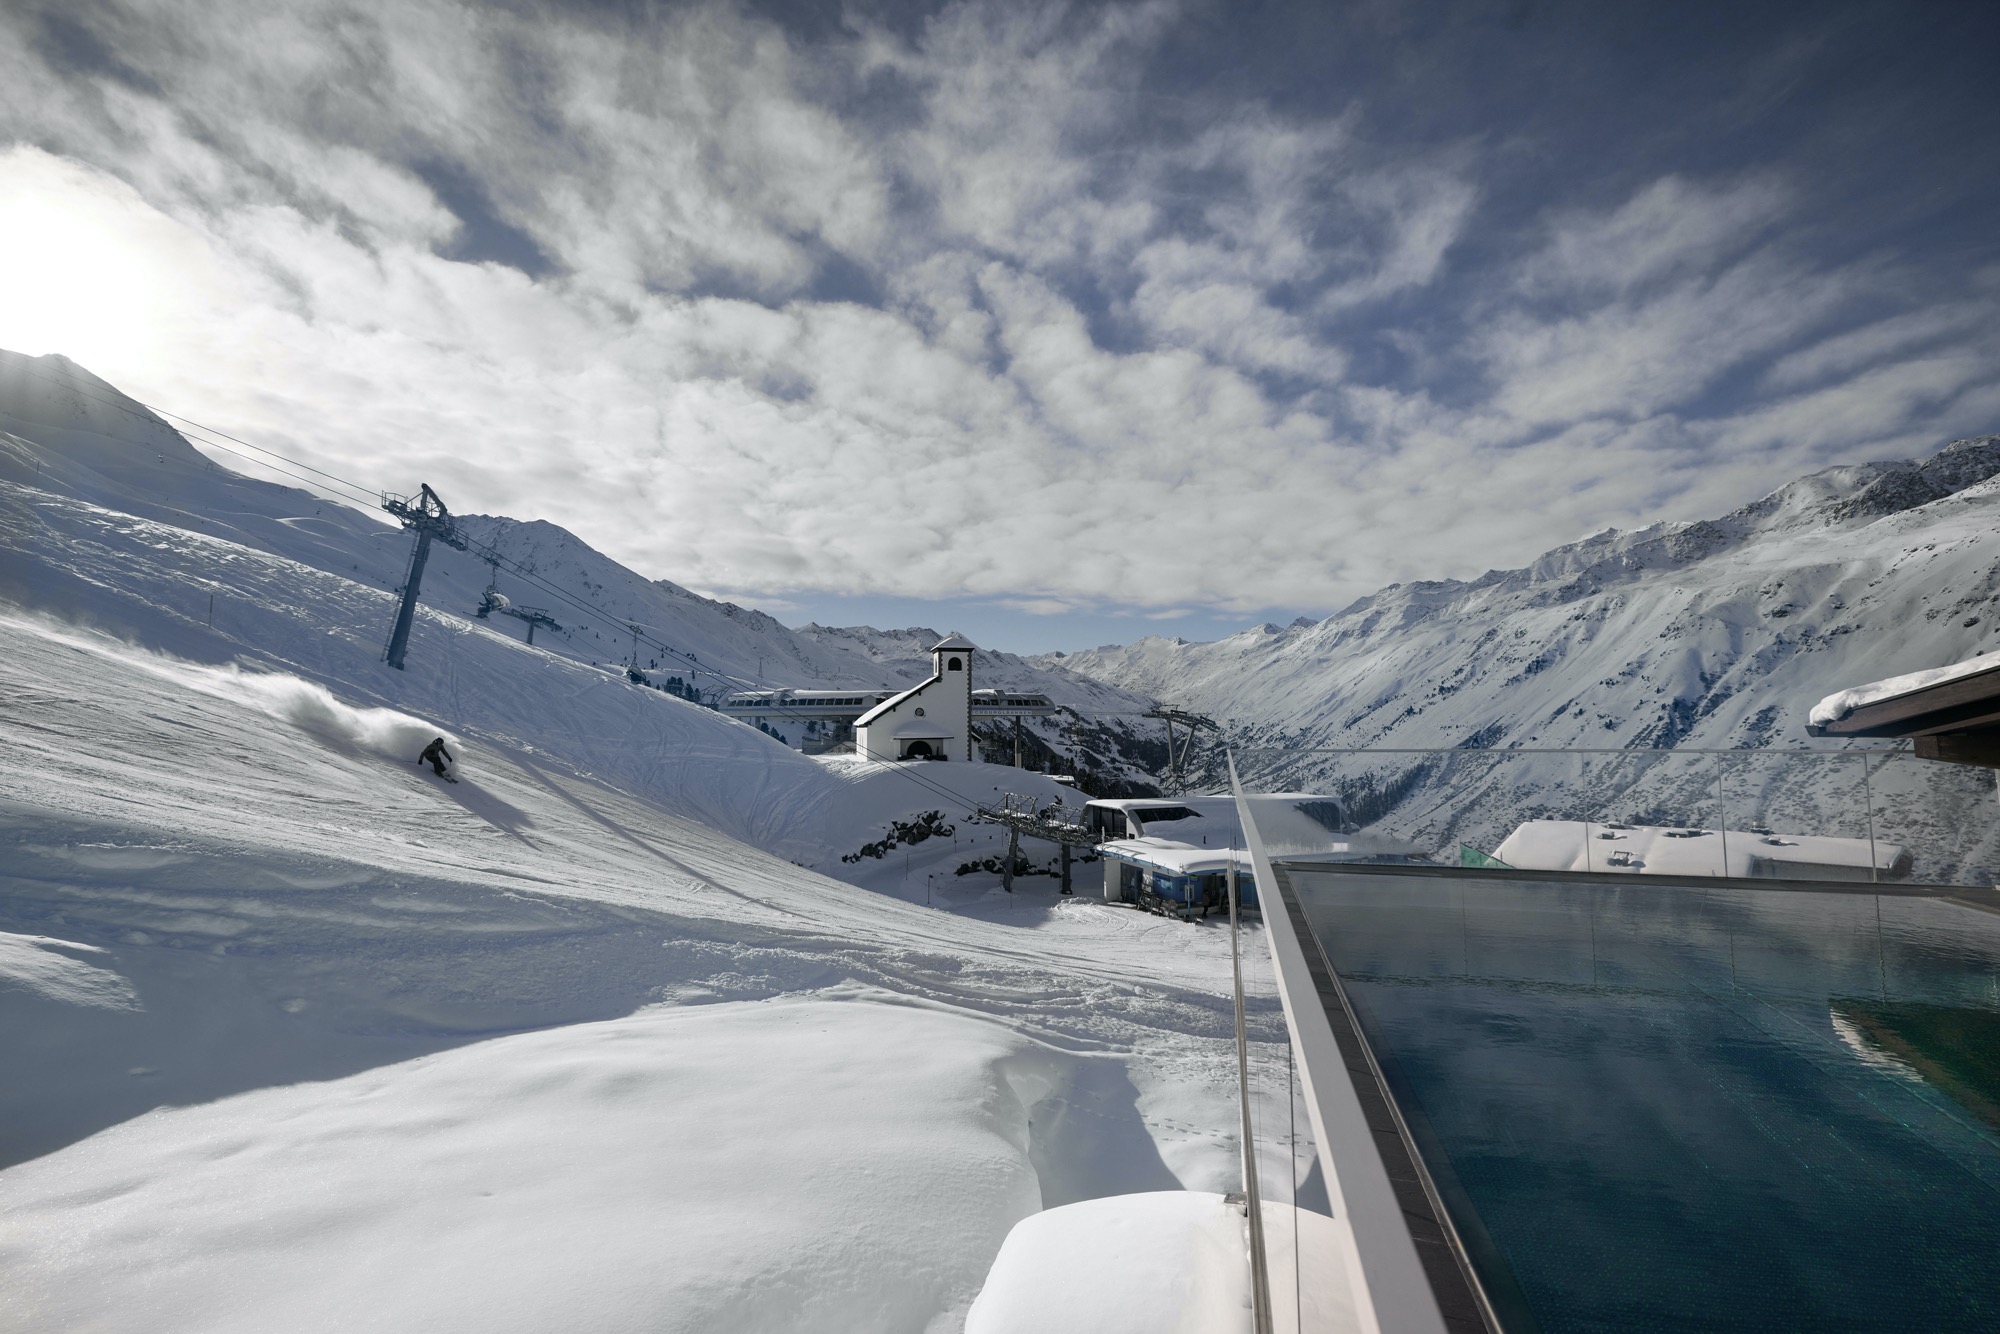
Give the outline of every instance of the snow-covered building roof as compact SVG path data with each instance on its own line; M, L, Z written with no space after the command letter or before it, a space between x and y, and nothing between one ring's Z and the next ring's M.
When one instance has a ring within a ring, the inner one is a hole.
M1519 825L1492 853L1510 868L1529 870L1791 879L1897 879L1909 874L1912 858L1902 846L1859 838L1806 834L1781 834L1764 828L1727 830L1536 819Z
M1093 798L1087 806L1142 814L1149 811L1166 811L1186 806L1205 811L1211 807L1234 809L1234 799L1226 794L1216 796L1132 798Z
M932 648L931 652L935 653L941 651L975 651L977 646L965 636L957 632L952 632Z
M1085 803L1084 822L1095 831L1111 837L1166 837L1183 845L1222 847L1239 841L1234 798L1220 797L1144 798L1097 798Z
M1977 722L2000 721L2000 651L1992 651L1958 663L1887 678L1830 694L1815 704L1809 716L1808 731L1814 735L1913 735L1935 719L1938 727L1949 726L1954 720L1937 716L1971 705ZM1961 727L1975 721L1974 715L1957 721ZM1908 730L1888 730L1910 723Z
M1225 872L1233 862L1242 875L1252 874L1252 861L1247 851L1230 848L1195 847L1169 839L1149 836L1105 842L1097 846L1100 855L1176 875L1196 875Z

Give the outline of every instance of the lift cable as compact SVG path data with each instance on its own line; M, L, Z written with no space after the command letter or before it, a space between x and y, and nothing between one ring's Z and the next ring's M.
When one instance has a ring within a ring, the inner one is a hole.
M213 435L258 452L351 491L373 508L378 507L383 493L260 445L253 444L178 414L121 394L123 402L91 392L88 387L43 374L32 368L23 368L37 378L144 421L166 424L159 419L169 417L198 432L200 443L314 486L314 482L280 465L206 438ZM500 553L497 548L467 537L469 552L583 611L589 612L632 632L633 624L549 581ZM687 664L692 671L705 671L723 681L750 687L768 686L768 682L754 681L704 665L640 630L634 640ZM969 802L976 807L978 803L914 773L906 766L897 764L893 771L954 805ZM572 645L578 642L565 630L561 636ZM346 497L334 496L337 503L350 503Z
M173 412L148 406L148 410L161 416L170 417L207 435L212 435L281 460L331 481L350 488L372 501L376 500L380 493L370 493L347 480L274 451L193 421ZM230 450L240 457L247 457L236 451ZM216 448L227 448L217 444Z
M29 368L31 375L144 421L170 417L195 429L202 444L313 485L312 480L277 464L205 438L211 434L253 449L351 491L372 509L379 507L383 493L265 447L251 444L175 413L130 398L142 411L90 391L88 387L51 377ZM511 573L574 606L630 631L633 623L538 576L533 571L514 562L489 545L467 538L479 557L509 569ZM724 681L748 688L764 684L707 666L641 630L635 638L661 654L686 663L691 671L703 671ZM335 501L351 503L346 497L335 496ZM575 644L567 633L562 637Z
M253 444L169 411L127 396L125 403L90 393L87 388L25 368L31 375L142 420L148 420L149 413L156 417L170 417L202 433L197 438L200 443L313 485L311 479L303 478L279 465L215 442L206 437L216 436L250 448L313 474L348 490L372 511L378 508L382 493L262 446ZM562 597L580 609L594 612L629 629L630 623L614 616L600 607L581 601L564 591L546 583L526 569L503 557L500 561L514 574ZM764 679L751 680L706 667L642 634L642 641L690 664L691 668L706 671L713 676L747 686L768 687L770 683ZM1096 710L1092 717L1158 718L1157 708L1148 710ZM355 502L344 496L333 496L335 503L351 504ZM144 411L136 411L128 404L138 404ZM565 631L563 638L575 642Z
M194 429L199 443L300 480L310 486L318 484L289 469L302 469L352 492L373 507L379 502L379 494L350 481L262 446L255 445L175 414L121 394L122 401L91 392L88 387L46 375L32 368L24 368L27 374L150 424L167 425L159 418L172 417ZM248 454L209 438L216 436L279 459L290 468ZM344 503L351 503L343 496L334 498Z

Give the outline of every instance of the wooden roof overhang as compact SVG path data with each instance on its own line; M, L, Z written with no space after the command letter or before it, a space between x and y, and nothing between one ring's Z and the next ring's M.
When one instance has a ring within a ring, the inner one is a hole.
M1858 706L1839 719L1808 725L1810 735L1831 737L1912 738L1917 752L1922 758L2000 767L2000 662L1992 668L1924 686Z

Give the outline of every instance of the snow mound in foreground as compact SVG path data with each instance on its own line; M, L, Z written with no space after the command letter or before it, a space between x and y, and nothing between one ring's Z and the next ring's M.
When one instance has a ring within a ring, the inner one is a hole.
M1099 1334L1146 1334L1163 1329L1194 1334L1230 1334L1248 1326L1249 1289L1243 1214L1217 1194L1205 1192L1151 1192L1074 1203L1027 1217L1011 1230L966 1321L966 1334L1029 1334L1051 1330L1089 1330Z
M140 1006L132 986L119 974L84 959L71 958L69 954L104 955L107 951L80 943L46 937L0 932L0 996L9 990L29 993L46 1001L95 1009L134 1010Z
M1086 1330L1094 1334L1237 1334L1251 1325L1246 1212L1213 1192L1181 1191L1134 1193L1090 1200L1028 1216L1012 1228L966 1321L965 1334L1041 1334L1054 1330ZM1263 1206L1274 1328L1353 1334L1361 1328L1345 1275L1332 1266L1297 1266L1298 1255L1343 1253L1339 1227L1330 1217L1267 1201Z
M1027 1115L997 1068L1026 1042L997 1023L900 1004L882 996L649 1010L618 1020L515 1035L328 1082L265 1089L194 1108L164 1108L7 1173L8 1221L0 1236L0 1324L20 1329L330 1331L379 1326L447 1332L645 1329L663 1331L917 1330L968 1301L1010 1222L1038 1206L1036 1175L1026 1156Z

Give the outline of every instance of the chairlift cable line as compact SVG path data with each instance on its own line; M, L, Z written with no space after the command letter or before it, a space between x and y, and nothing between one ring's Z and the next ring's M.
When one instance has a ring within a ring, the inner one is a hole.
M249 443L167 410L126 395L126 399L158 417L170 417L204 433L217 435L347 488L373 508L379 503L382 492L299 461L270 448ZM484 544L468 538L468 544L479 548L481 556L507 568L510 572L578 608L629 627L631 623L543 579ZM691 670L704 670L724 681L746 686L761 684L716 669L704 667L698 661L641 632L637 640L689 665ZM87 387L60 380L29 368L28 374L144 421L147 416L124 403L91 392ZM276 464L211 440L197 435L200 443L312 485L311 480ZM330 497L339 503L351 503L344 497Z
M28 367L30 375L143 421L147 416L127 405L135 404L158 417L170 417L203 433L216 435L268 455L349 489L372 506L378 502L382 492L294 459L268 447L255 445L188 418L129 396L124 403L90 391L89 387L59 380ZM481 558L508 569L514 575L581 610L615 621L621 620L607 610L547 581L499 552L497 548L468 537L468 543ZM706 670L719 679L745 687L765 684L707 667L642 631L634 631L635 639L671 658L687 663L692 670ZM894 771L952 805L962 804L967 799L898 765ZM311 485L311 481L273 463L203 438L201 443ZM566 641L576 642L568 632L562 632Z
M200 431L284 460L318 475L360 491L355 484L323 470L289 458L273 450L238 438L165 409L145 405L148 410L193 427Z
M384 493L301 461L275 450L243 440L182 415L121 393L123 402L92 392L87 386L50 376L28 367L27 374L140 420L170 418L201 433L200 443L311 485L311 480L276 464L206 438L212 434L348 489L374 507ZM699 661L634 628L631 623L545 579L499 552L498 548L467 537L467 544L479 557L583 611L623 624L638 642L689 665L691 670L705 670L718 679L741 686L762 686L768 684L700 665ZM953 804L963 804L967 799L898 765L893 771ZM572 644L576 641L565 631L562 636ZM330 497L338 503L348 503L344 497ZM136 403L143 413L127 405Z
M338 494L323 494L331 489L309 477L305 477L271 461L245 454L241 451L197 435L193 440L202 446L232 455L271 471L276 472L302 482L309 488L315 488L322 499L345 505L354 503L351 497ZM141 420L146 420L141 414L133 413L122 405L90 395L84 394L93 400L126 412ZM319 474L358 491L351 483L344 483L328 474ZM317 473L321 471L299 462L297 466ZM371 494L366 497L373 503L375 497Z
M196 438L203 444L294 477L298 476L264 460L258 459L207 438L212 435L269 455L347 488L373 503L378 494L353 482L265 447L254 444L126 395L123 402L90 392L87 387L54 378L27 367L28 374L100 404L120 411L143 421L149 412L156 418L171 417L202 433ZM127 404L138 404L146 413L136 412Z

